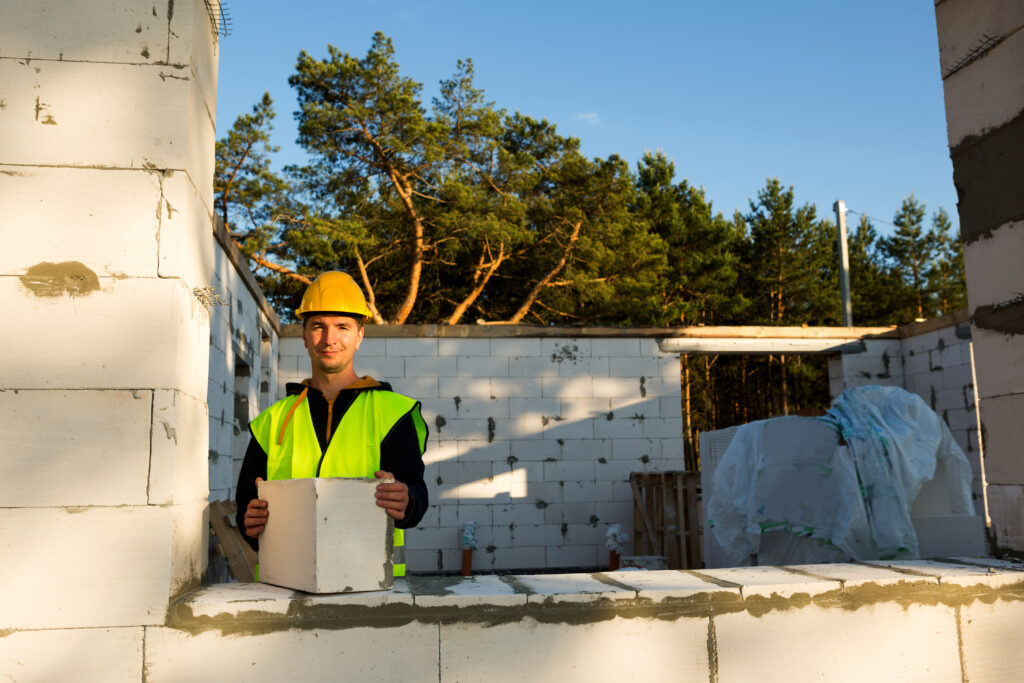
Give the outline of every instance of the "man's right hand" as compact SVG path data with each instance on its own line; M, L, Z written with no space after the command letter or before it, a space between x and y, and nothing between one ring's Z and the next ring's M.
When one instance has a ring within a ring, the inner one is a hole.
M269 514L267 501L260 499L254 499L249 502L244 516L245 534L252 538L257 538L264 529L266 525ZM264 479L257 477L256 482L257 486Z

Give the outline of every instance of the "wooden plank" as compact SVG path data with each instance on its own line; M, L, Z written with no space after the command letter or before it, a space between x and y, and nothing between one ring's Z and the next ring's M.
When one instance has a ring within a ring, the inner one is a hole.
M681 556L680 569L688 569L694 567L690 561L690 546L686 522L691 516L691 510L684 502L684 495L683 491L684 483L688 482L687 473L683 472L681 477L676 479L674 490L677 503L677 508L679 512L677 523L677 535Z
M254 582L254 571L257 561L257 555L243 538L238 528L234 525L233 520L236 508L232 501L212 501L210 505L209 513L212 530L222 551L227 559L230 573L239 582Z
M699 473L695 472L687 472L686 478L687 540L687 553L689 568L702 568L703 564L700 543L700 506L697 496L697 489Z
M630 482L634 497L635 508L642 514L643 528L645 529L649 539L649 545L652 547L654 555L662 555L648 511L647 506L643 504L645 500L637 484L638 473L632 473L630 476ZM646 554L646 547L640 550L640 554Z

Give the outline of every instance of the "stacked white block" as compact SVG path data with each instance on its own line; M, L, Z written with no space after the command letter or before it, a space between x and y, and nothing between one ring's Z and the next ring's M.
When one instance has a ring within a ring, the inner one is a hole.
M1014 0L995 0L981 5L963 0L946 0L935 5L950 151L956 184L972 332L980 416L984 429L986 491L996 546L1014 551L1024 550L1024 458L1020 445L1024 439L1024 421L1018 419L1024 409L1024 350L1019 340L1024 333L1020 257L1024 236L1024 36L1024 6Z
M73 5L44 0L0 5L5 40L0 50L0 81L5 83L0 118L0 202L5 208L0 230L19 246L0 255L0 292L10 333L0 353L5 457L0 459L4 506L0 511L0 542L6 560L0 564L0 631L38 629L25 643L52 651L70 638L64 629L94 628L69 640L137 658L124 661L123 671L140 671L142 626L163 622L169 600L199 584L204 562L208 425L206 409L209 313L196 291L208 285L212 261L213 94L217 70L204 2L184 2L156 11L152 3L91 0Z
M476 522L477 550L473 565L480 570L596 567L608 562L605 541L608 525L618 523L632 532L633 496L628 481L630 472L683 470L679 356L661 352L654 338L512 337L388 337L376 329L362 344L356 356L356 371L391 383L395 390L420 400L431 434L425 459L431 508L418 528L407 534L407 560L410 571L457 570L461 565L460 537L463 523ZM285 383L309 377L309 360L295 327L281 335L278 390L283 395Z

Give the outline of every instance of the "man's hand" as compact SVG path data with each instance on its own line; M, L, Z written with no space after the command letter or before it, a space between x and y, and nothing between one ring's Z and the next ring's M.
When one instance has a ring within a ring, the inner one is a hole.
M384 508L387 514L398 521L404 519L409 500L408 486L396 480L392 483L384 483L378 484L376 492L377 505ZM376 471L374 474L375 478L382 479L387 478L394 479L394 474L384 471Z
M254 499L249 502L244 516L245 534L252 538L257 538L264 529L268 519L269 514L267 501L260 499ZM256 481L257 486L263 479L257 476Z

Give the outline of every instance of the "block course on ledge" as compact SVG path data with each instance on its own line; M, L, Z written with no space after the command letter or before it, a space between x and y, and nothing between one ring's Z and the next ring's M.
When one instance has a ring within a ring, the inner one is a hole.
M461 577L408 577L390 591L316 596L259 584L220 585L199 590L172 606L165 626L146 628L146 664L150 677L175 679L196 672L231 672L230 662L252 662L246 673L261 678L299 667L312 679L329 679L333 672L352 671L387 679L412 676L443 680L504 680L549 679L554 675L605 680L686 675L708 680L788 680L825 676L859 680L920 678L926 671L930 680L1009 680L1024 664L1024 652L1006 645L1024 638L1024 565L991 559L957 558L940 562L918 561L648 572ZM402 654L393 658L366 653L394 652L399 642Z

